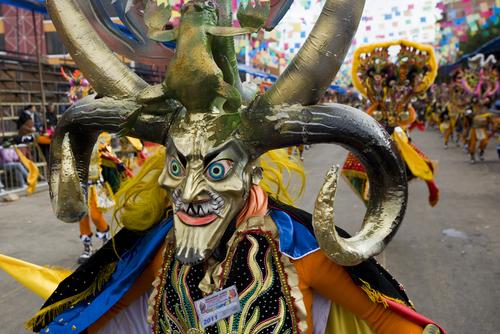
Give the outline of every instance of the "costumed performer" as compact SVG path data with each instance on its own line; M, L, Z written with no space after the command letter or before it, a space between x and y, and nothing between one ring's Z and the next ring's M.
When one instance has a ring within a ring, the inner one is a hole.
M467 142L468 152L470 156L470 161L473 165L476 161L476 154L477 146L479 146L479 160L484 161L484 153L490 138L495 132L493 119L493 115L489 112L489 107L492 101L491 100L499 90L500 84L497 71L495 67L496 59L494 55L486 57L482 54L478 54L468 59L468 67L462 70L458 78L463 88L470 96L471 113L470 117L470 128L468 132Z
M469 104L470 100L462 86L452 81L445 90L445 94L441 95L441 100L439 114L440 122L439 126L443 136L445 149L448 148L449 139L455 140L457 146L460 146L460 140L464 141L464 135L462 135L468 131L468 123L465 117L466 106Z
M69 91L67 93L68 99L71 104L75 103L80 99L88 95L91 91L91 87L89 81L85 78L80 70L76 69L70 74L66 73L63 67L61 67L60 70L62 76L67 80L70 87Z
M404 40L392 42L373 44L361 47L355 51L352 69L352 76L354 85L358 91L370 101L370 106L366 112L377 120L391 135L406 165L408 180L418 178L426 182L429 192L429 204L434 207L439 199L439 191L434 180L434 163L428 158L412 143L407 130L417 119L416 113L411 104L413 98L425 92L433 83L437 73L437 66L433 47ZM342 170L342 174L354 190L365 203L368 201L370 187L364 165L360 161L354 154L349 153ZM394 61L390 53L390 49L395 46L400 47Z
M65 113L56 131L51 158L50 192L55 213L63 221L76 222L86 213L85 192L89 157L99 131L124 132L141 139L163 144L166 148L158 161L148 160L135 181L123 189L123 199L120 203L121 222L125 228L59 285L30 323L33 330L54 333L268 333L444 333L433 322L414 311L402 288L372 257L381 252L396 232L403 218L407 199L407 184L404 166L387 132L372 118L359 110L339 104L316 105L342 63L363 11L364 1L327 0L311 34L286 71L266 93L247 98L237 75L236 60L231 36L258 30L262 25L271 30L286 11L279 2L269 9L269 1L237 10L241 28L232 27L231 1L193 1L183 4L179 28L163 31L170 9L150 1L145 4L144 15L151 37L161 40L176 38L176 51L168 67L164 84L149 86L119 61L97 35L75 0L47 0L48 10L71 55L84 71L99 95L82 99ZM319 194L313 216L270 197L261 186L262 172L256 160L270 150L313 143L337 143L349 149L364 163L371 187L362 229L352 239L333 224L333 201L338 171L331 169ZM152 25L152 17L164 18ZM348 326L349 330L337 330L340 325ZM322 296L324 303L313 306Z
M93 235L90 223L90 219L95 226L96 230L95 236L104 244L110 237L110 230L103 213L115 206L114 195L119 189L122 178L132 177L132 172L124 164L113 152L111 145L112 135L106 132L102 132L99 136L92 152L90 159L88 177L88 211L79 222L80 232L80 239L83 244L83 250L78 259L79 264L87 261L93 253L92 237Z

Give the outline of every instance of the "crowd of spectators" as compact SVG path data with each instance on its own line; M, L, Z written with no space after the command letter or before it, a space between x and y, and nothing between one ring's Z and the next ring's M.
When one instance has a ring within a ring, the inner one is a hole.
M52 104L47 107L45 115L45 123L39 109L34 105L29 105L19 111L16 122L17 130L17 135L9 138L0 138L0 194L4 192L6 187L13 188L26 188L26 183L28 175L28 171L21 161L18 153L20 149L24 155L29 159L33 160L35 158L47 161L49 157L50 140L57 124L57 117L58 111L55 105ZM30 143L36 143L40 148L41 156L34 157L33 151L21 144L35 145Z

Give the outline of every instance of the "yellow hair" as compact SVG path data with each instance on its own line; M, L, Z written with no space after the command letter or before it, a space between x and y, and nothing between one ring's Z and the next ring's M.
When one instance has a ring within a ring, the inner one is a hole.
M165 214L166 209L170 206L170 200L165 190L159 186L158 180L166 160L166 154L164 149L160 149L156 154L148 158L137 175L124 183L115 196L116 202L114 218L117 223L130 230L142 231L148 229L160 220ZM302 163L294 156L289 157L285 148L268 152L259 158L259 163L263 170L263 178L259 185L272 197L291 206L302 195L305 184L305 175Z
M165 190L159 186L158 180L165 163L165 154L164 150L159 150L156 154L147 159L137 175L131 179L123 183L119 191L115 194L116 204L114 214L114 219L121 225L128 229L142 231L147 229L159 221L170 204L170 200Z
M272 197L288 205L292 205L302 196L305 186L306 178L303 166L296 155L289 155L286 149L281 149L268 152L259 158L259 163L263 171L263 178L259 185ZM299 180L295 179L299 176Z

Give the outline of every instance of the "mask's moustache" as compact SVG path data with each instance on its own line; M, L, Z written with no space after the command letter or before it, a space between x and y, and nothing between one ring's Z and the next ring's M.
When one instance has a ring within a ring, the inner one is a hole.
M205 261L221 243L221 239L227 228L224 223L223 210L225 202L222 196L216 192L211 190L206 191L206 199L187 203L182 200L182 189L179 187L174 190L172 194L172 200L176 213L183 213L174 217L179 224L175 227L176 247L177 245L176 258L184 264L194 265ZM199 220L214 214L218 216L216 220L206 225L194 226L182 221L187 218L183 214Z
M193 217L201 217L206 216L210 214L215 214L220 217L225 203L223 197L216 192L209 190L207 191L208 199L203 201L189 202L191 203L184 202L181 197L182 191L179 187L173 192L172 197L176 212L181 211Z

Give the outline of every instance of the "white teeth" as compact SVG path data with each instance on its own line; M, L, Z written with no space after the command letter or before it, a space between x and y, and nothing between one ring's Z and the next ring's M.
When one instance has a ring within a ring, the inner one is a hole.
M172 201L176 211L182 211L193 217L202 217L211 214L221 215L221 210L224 205L224 201L222 197L218 194L212 191L207 191L210 199L202 202L196 203L187 203L183 202L181 197L182 193L181 189L178 188L173 191L172 196Z

